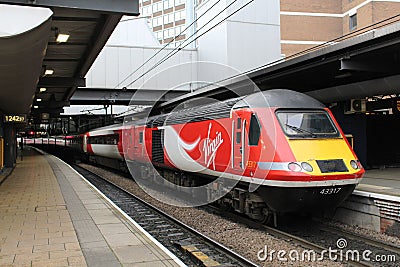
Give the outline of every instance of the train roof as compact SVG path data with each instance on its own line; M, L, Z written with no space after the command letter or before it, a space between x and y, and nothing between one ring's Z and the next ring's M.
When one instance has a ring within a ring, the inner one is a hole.
M146 123L147 127L155 127L165 125L179 124L200 121L230 117L230 113L233 106L244 97L240 97L238 98L230 99L209 104L187 108L172 112L168 114L158 116L150 118Z
M121 124L115 124L102 127L93 129L88 132L90 133L99 133L105 131L117 130L121 128L122 128L123 124L119 123Z
M231 111L235 109L246 108L274 107L283 108L308 109L316 109L325 108L324 105L315 99L307 95L294 91L286 89L273 89L271 90L265 91L246 96L226 100L204 105L186 108L166 114L155 116L148 119L134 122L134 124L141 125L147 124L145 125L151 128L166 125L178 124L230 117Z
M290 90L286 89L275 89L261 92L250 95L237 102L233 108L236 109L244 107L256 108L265 107L285 108L302 109L320 109L325 107L322 103L315 99L305 94Z

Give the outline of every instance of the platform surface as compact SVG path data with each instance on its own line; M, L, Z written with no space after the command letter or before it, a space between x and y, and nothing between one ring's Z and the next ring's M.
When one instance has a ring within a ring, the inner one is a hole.
M368 192L370 193L386 195L396 197L400 197L400 168L387 168L383 169L379 169L367 170L360 184L356 187L356 191Z
M41 155L31 148L25 147L23 160L18 159L17 165L14 170L0 186L0 266L179 266L183 265L173 255L148 236L127 219L66 164L51 155Z

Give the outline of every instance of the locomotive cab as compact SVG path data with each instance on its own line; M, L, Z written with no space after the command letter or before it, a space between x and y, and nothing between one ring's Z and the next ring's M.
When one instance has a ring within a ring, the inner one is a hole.
M304 211L316 211L333 208L340 204L352 192L364 173L364 170L332 114L323 104L314 99L303 94L287 90L278 89L252 95L245 98L233 107L233 121L245 121L241 128L242 144L240 150L236 149L233 153L241 155L241 160L236 155L234 165L238 162L244 166L243 177L252 177L248 181L271 210L281 212Z

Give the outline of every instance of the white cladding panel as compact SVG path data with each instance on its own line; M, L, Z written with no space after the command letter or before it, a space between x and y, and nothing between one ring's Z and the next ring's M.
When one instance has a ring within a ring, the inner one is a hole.
M145 89L164 89L171 88L171 83L174 87L178 84L182 83L182 78L196 79L196 77L189 76L194 74L195 65L187 65L184 73L175 72L174 76L170 71L168 76L160 80L159 76L162 71L184 63L196 62L197 56L195 50L183 50L167 61L163 64L155 68L143 77L139 78L144 72L150 69L172 51L170 48L166 49L161 52L142 67L140 66L160 50L156 48L117 46L106 46L93 65L87 76L87 87L98 88L121 88L125 86L129 88L141 88L143 84ZM130 84L137 79L136 83Z
M273 26L267 26L260 24L252 24L236 22L230 21L232 22L228 22L228 46L227 50L228 56L227 66L233 66L241 72L247 71L264 65L280 58L280 45L275 41L280 39L279 29ZM257 35L257 39L253 37Z
M169 89L179 87L193 88L192 81L211 83L266 64L280 58L280 0L256 0L234 15L226 20L227 16L251 0L239 0L211 21L211 19L229 5L234 0L210 0L200 5L196 10L197 19L204 14L197 23L197 37L221 21L225 21L201 37L197 41L197 49L183 49L156 68L151 70L155 65L171 52L172 48L165 49L157 55L142 67L140 67L143 63L160 51L161 46L156 39L145 19L129 20L121 23L93 65L87 76L87 87L112 88L121 88L125 86L129 88L162 89ZM192 63L181 67L175 68L175 72L170 70L182 63ZM215 67L209 67L212 65L198 62L207 62L216 63ZM206 12L214 3L218 3L210 11ZM142 74L149 72L143 77L138 79Z
M160 45L156 38L154 34L150 29L147 22L147 18L140 18L128 16L124 16L108 40L107 45L112 46L112 45L123 46L129 46L136 45L140 44L144 46L158 46Z
M118 150L118 149L117 145L101 144L92 144L91 146L94 154L98 156L117 159L123 159Z
M221 79L231 75L250 70L276 60L280 58L280 4L279 0L256 0L251 3L216 27L198 40L199 61L208 61L222 64L236 70L233 74L227 75L223 73L218 74ZM205 30L225 19L241 7L250 2L250 0L239 0L236 2L214 20L209 22L215 15L225 7L234 1L231 0L220 1L211 11L205 12L218 0L211 0L197 8L197 17L206 14L198 21L198 29L205 25ZM216 75L214 71L206 71L199 72L199 78L214 81Z
M30 7L15 5L8 5L0 4L0 37L7 37L7 38L27 32L41 25L51 17L53 13L49 8L34 7Z

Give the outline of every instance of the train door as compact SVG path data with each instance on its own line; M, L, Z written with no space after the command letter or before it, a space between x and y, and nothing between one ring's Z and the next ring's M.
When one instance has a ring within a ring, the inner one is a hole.
M245 165L245 151L246 153L245 145L246 141L245 138L246 130L245 132L246 124L246 120L242 118L239 114L233 113L232 128L232 152L231 159L232 165L231 167L236 170L241 171L244 169Z
M82 148L85 153L89 152L87 150L87 136L85 133L83 136L82 144Z
M134 159L135 138L134 133L135 135L135 127L136 126L132 125L123 130L124 136L123 140L124 146L124 151L127 155L126 154L127 159L132 160Z

